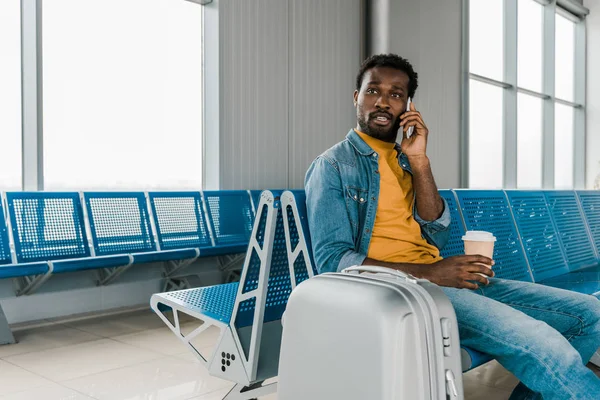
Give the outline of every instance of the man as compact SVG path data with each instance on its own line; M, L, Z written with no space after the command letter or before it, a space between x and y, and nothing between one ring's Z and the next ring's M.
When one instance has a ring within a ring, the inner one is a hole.
M408 99L413 97L417 88L417 75L409 62L399 56L391 54L373 56L364 62L357 77L354 104L357 110L357 125L343 140L316 158L308 170L305 183L308 215L314 256L319 272L339 271L353 265L375 265L398 269L441 286L456 310L461 340L464 345L493 356L521 381L511 395L511 399L600 399L600 380L585 365L600 344L600 302L594 297L535 284L493 278L493 260L483 256L465 255L442 259L439 254L449 235L450 215L445 201L439 196L426 151L429 131L420 114L412 103L409 111L405 111ZM395 144L399 128L402 133L401 145ZM406 134L409 127L414 127L414 134L408 139Z

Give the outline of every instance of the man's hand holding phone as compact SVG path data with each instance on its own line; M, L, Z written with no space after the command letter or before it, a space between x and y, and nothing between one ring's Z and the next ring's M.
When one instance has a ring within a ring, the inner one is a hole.
M428 129L423 120L421 114L417 111L413 102L409 98L407 102L407 111L400 116L400 127L403 133L403 139L401 143L402 152L410 158L416 158L420 156L426 156L426 152L428 133Z

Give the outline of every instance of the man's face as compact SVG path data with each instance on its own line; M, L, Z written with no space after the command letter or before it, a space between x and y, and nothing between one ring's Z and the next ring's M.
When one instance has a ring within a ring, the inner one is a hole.
M395 142L400 123L399 116L405 112L408 98L408 90L409 76L404 72L390 67L376 67L367 71L364 75L360 90L354 92L354 98L357 108L357 120L360 131L378 139L390 142Z

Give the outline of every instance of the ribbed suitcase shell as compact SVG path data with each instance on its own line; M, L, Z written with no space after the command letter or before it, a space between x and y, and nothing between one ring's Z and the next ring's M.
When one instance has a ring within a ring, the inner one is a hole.
M302 283L291 293L284 316L282 346L280 355L278 400L398 400L463 399L463 391L459 341L455 312L450 302L441 289L428 281L417 279L387 268L362 266L348 269L341 273L330 273L317 276Z

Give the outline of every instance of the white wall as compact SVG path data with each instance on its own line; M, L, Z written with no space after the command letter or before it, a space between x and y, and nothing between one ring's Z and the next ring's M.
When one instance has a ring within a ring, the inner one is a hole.
M586 188L590 189L594 187L594 181L600 174L600 75L596 72L600 70L600 0L585 0L584 5L591 11L587 18L587 58L586 119Z
M461 0L390 0L390 50L409 60L419 75L419 84L414 101L416 106L422 114L430 132L428 148L428 152L436 182L439 188L457 188L460 184L461 57L462 7Z
M311 161L324 150L342 139L355 122L352 98L355 77L361 62L362 29L361 0L229 0L219 1L220 127L220 189L302 188L305 173Z

